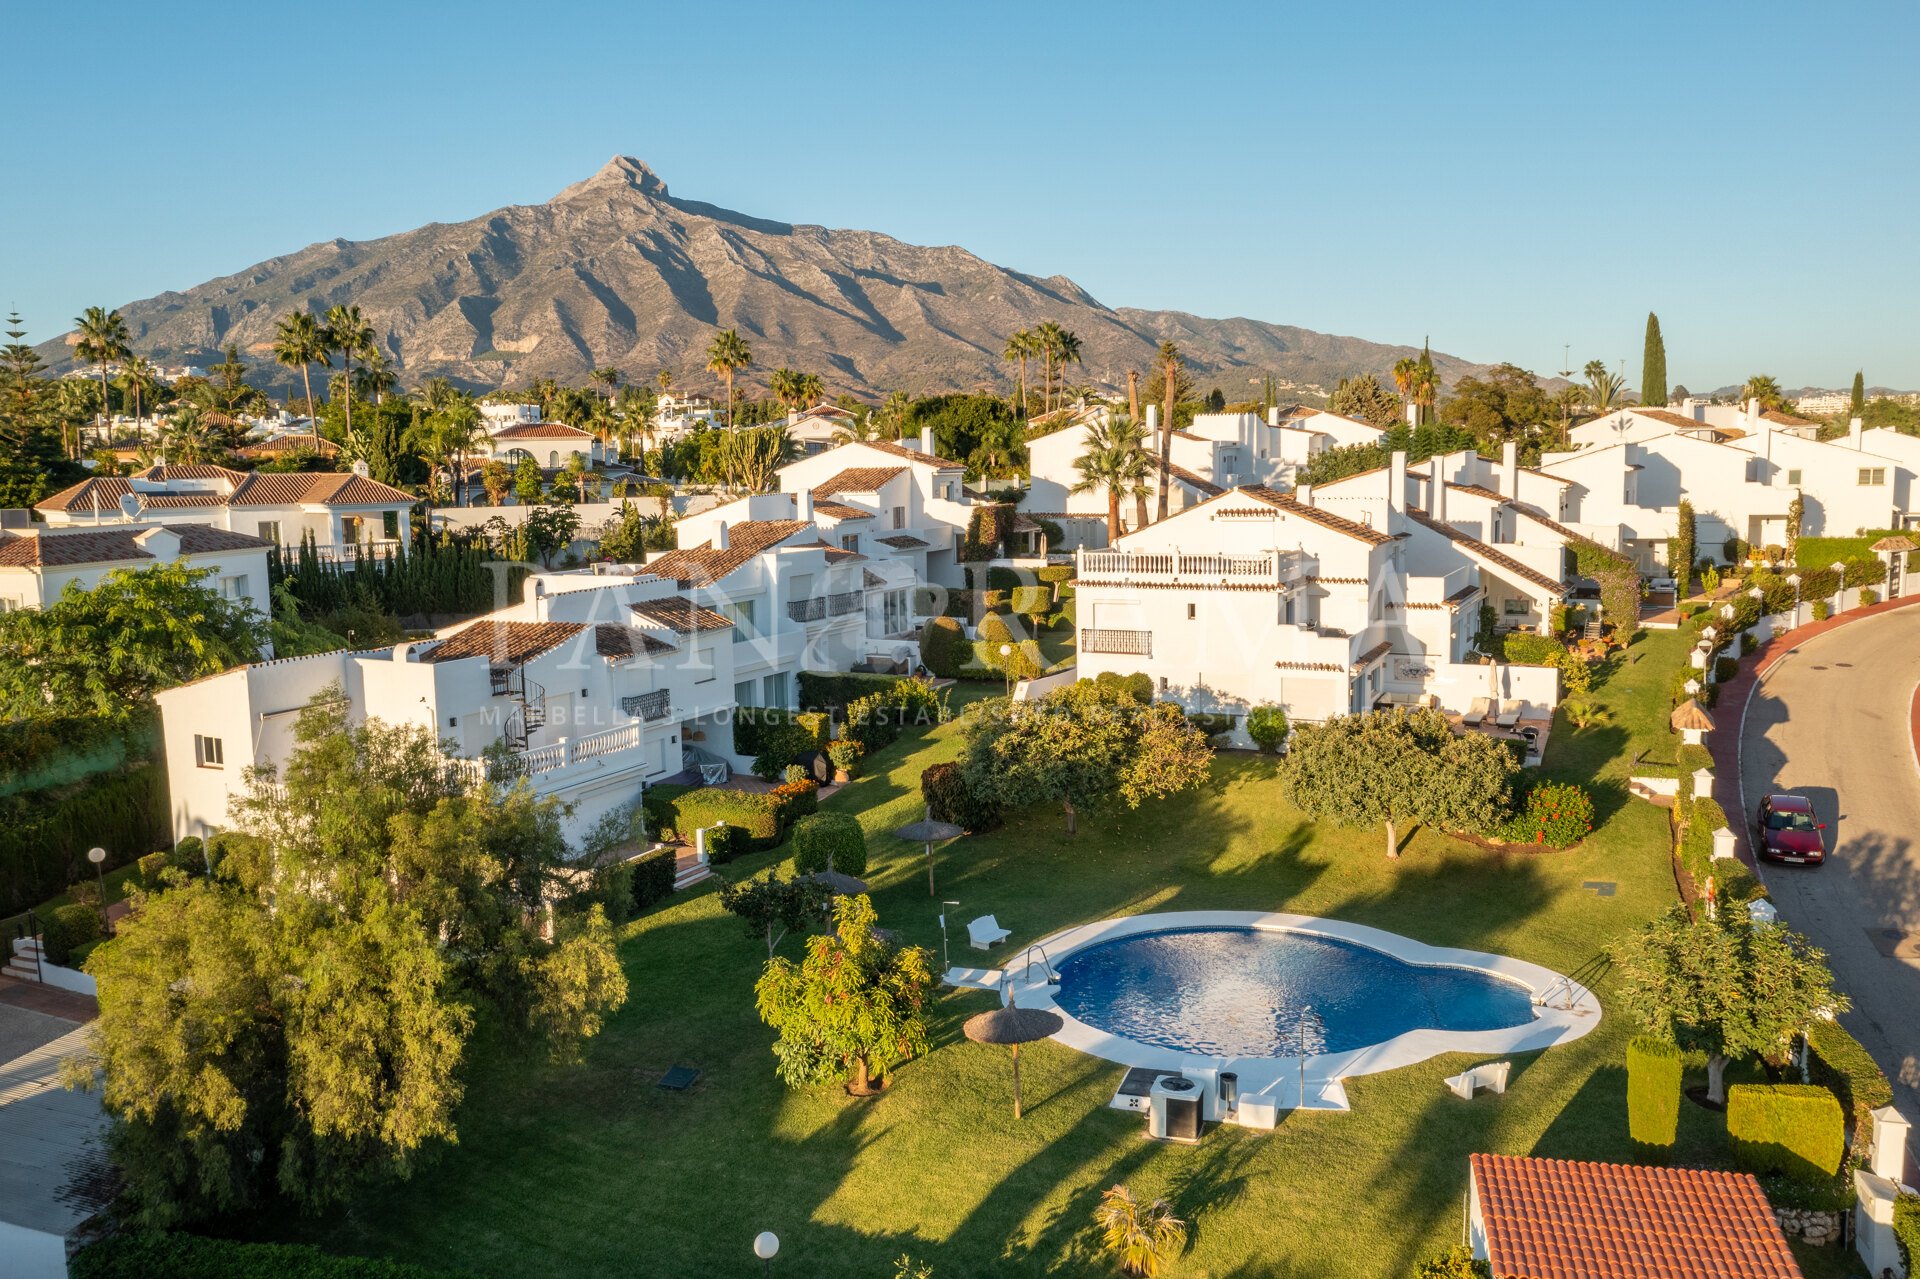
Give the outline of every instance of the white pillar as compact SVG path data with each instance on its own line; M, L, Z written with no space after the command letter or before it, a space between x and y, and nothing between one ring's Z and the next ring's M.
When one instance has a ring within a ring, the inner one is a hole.
M1737 855L1736 850L1737 841L1734 831L1723 825L1712 833L1713 842L1712 859L1735 859Z
M1703 767L1693 771L1693 794L1695 800L1712 797L1715 778L1713 770Z

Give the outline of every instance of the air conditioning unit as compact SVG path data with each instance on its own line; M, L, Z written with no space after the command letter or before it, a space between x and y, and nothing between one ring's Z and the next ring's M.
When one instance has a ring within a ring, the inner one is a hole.
M1153 1139L1192 1143L1197 1143L1201 1137L1202 1115L1202 1093L1198 1084L1182 1075L1164 1075L1155 1081L1149 1096L1148 1133Z

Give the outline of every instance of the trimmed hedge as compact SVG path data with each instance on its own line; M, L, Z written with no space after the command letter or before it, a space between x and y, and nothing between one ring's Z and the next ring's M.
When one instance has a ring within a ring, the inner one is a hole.
M642 856L629 863L632 874L632 908L636 911L642 910L673 895L676 875L676 855L673 849L665 848Z
M1074 567L1070 565L1049 565L1032 571L1036 580L1043 583L1056 584L1070 582L1073 577Z
M48 960L56 965L68 966L75 950L105 936L104 925L98 909L94 906L72 903L53 908L45 917L42 938Z
M105 1239L80 1251L69 1264L73 1279L257 1279L262 1275L282 1279L461 1279L459 1272L431 1269L380 1258L332 1255L308 1245L251 1243L183 1234L126 1234Z
M1538 635L1527 632L1509 632L1503 638L1503 648L1504 660L1513 664L1543 666L1558 666L1565 648L1555 637Z
M1715 680L1721 683L1729 681L1737 675L1739 668L1739 661L1737 657L1731 656L1720 656L1715 659L1713 668Z
M1288 722L1283 708L1273 703L1263 703L1252 707L1247 716L1246 732L1260 750L1269 753L1277 753L1285 741L1288 731Z
M1629 1129L1631 1138L1638 1145L1650 1148L1671 1148L1676 1140L1682 1087L1683 1057L1676 1044L1642 1035L1630 1041L1627 1051Z
M837 812L821 812L803 818L795 824L792 832L793 858L796 870L801 873L814 873L830 869L857 877L864 874L867 868L867 850L863 832L857 819L848 814Z
M811 711L827 711L834 718L842 718L847 704L876 692L884 692L905 676L857 673L803 672L798 674L798 696L801 705Z
M1014 642L1015 638L1004 617L998 614L989 614L983 619L978 631L978 638L975 649L977 654L980 650L980 645L997 646Z
M0 915L27 909L63 892L70 884L95 874L85 855L96 844L110 854L102 869L111 870L167 845L171 831L165 769L151 763L115 776L93 776L78 784L17 793L0 800Z
M773 792L749 792L719 787L700 787L666 799L665 821L655 827L656 832L670 832L691 844L695 829L724 823L741 828L754 850L773 848L780 842L783 832L779 816L780 804ZM652 794L667 788L656 788Z
M1144 672L1135 672L1123 675L1107 670L1094 677L1093 683L1101 686L1117 684L1136 701L1144 705L1152 704L1154 693L1153 679Z
M1920 1195L1902 1193L1895 1202L1893 1218L1893 1229L1897 1245L1910 1275L1914 1273L1916 1264L1920 1262Z
M1807 1033L1809 1073L1812 1080L1833 1090L1849 1113L1855 1145L1859 1145L1870 1139L1871 1129L1870 1111L1893 1103L1893 1092L1889 1081L1868 1052L1837 1020L1816 1020Z
M922 662L933 675L943 678L956 678L972 656L972 644L958 621L951 617L932 617L923 627L920 645Z
M706 848L709 864L722 866L752 850L750 840L746 831L740 827L723 823L707 828Z
M1012 590L1010 597L1010 607L1012 612L1028 616L1040 616L1049 612L1053 601L1052 588L1047 586L1024 586Z
M1844 1116L1839 1102L1831 1090L1818 1085L1734 1085L1728 1092L1727 1129L1737 1164L1755 1173L1782 1173L1800 1181L1817 1182L1831 1179L1837 1172L1844 1153Z
M992 829L1001 823L1001 813L997 808L978 797L965 785L962 766L956 762L934 764L922 771L921 791L931 819L961 826L965 830L976 833Z

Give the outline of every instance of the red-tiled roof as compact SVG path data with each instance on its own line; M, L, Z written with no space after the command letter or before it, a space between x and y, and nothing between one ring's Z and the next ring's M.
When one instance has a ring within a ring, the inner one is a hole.
M709 583L725 576L757 554L811 528L811 523L795 520L767 520L763 521L743 521L728 527L729 546L725 549L715 548L710 541L699 546L666 551L648 560L643 567L644 572L661 577L671 578L686 586Z
M1208 497L1218 496L1226 492L1224 488L1205 479L1189 469L1170 463L1167 468L1170 476Z
M870 512L846 504L830 501L815 501L813 508L816 515L826 515L843 522L874 519L874 515Z
M1801 1273L1756 1178L1740 1173L1475 1154L1470 1159L1474 1188L1484 1223L1492 1272L1501 1279L1801 1279Z
M142 528L123 526L79 531L47 530L0 534L0 567L52 567L148 560L157 558L137 541ZM270 549L272 543L259 538L197 524L165 525L166 530L178 536L182 555Z
M926 548L930 545L927 541L909 534L896 534L894 535L880 536L876 540L893 548L906 550Z
M238 483L250 473L210 463L155 465L134 473L134 478L164 482L180 479L225 479Z
M1391 536L1372 527L1316 507L1303 504L1290 494L1285 494L1266 486L1245 486L1232 492L1252 498L1274 508L1373 545L1381 545L1394 540Z
M421 661L438 662L480 656L489 657L495 666L519 666L577 636L586 628L582 624L559 622L531 622L481 619L422 653Z
M689 634L730 628L735 624L724 615L694 603L683 596L676 595L630 604L630 609L635 615L683 634Z
M492 438L496 440L508 440L538 438L563 439L593 439L591 432L556 422L537 422L511 425L493 433Z
M35 509L45 512L88 511L94 510L117 511L121 497L132 492L132 486L125 477L91 477L37 502Z
M410 505L417 499L401 490L350 472L272 473L256 472L248 476L233 492L228 501L234 505L359 505L363 506Z
M317 440L310 435L283 435L248 446L240 450L242 456L253 458L271 458L306 453L327 457L337 456L340 450L338 445L324 438Z
M813 488L812 493L816 499L830 497L847 492L862 493L877 492L884 484L906 472L906 467L855 467L845 469Z
M895 442L879 441L865 441L857 444L841 447L862 447L871 448L908 461L943 469L964 469L964 463L958 462L935 455L929 455Z
M595 626L596 653L604 658L630 658L637 654L656 655L677 651L674 646L636 629L612 623L600 623Z
M1762 419L1779 425L1798 426L1812 426L1818 424L1811 420L1776 410L1766 410L1761 415Z
M1491 546L1469 536L1448 524L1433 519L1419 508L1409 508L1408 515L1418 523L1448 539L1485 567L1490 565L1502 575L1535 585L1563 599L1567 590L1565 584L1537 571Z

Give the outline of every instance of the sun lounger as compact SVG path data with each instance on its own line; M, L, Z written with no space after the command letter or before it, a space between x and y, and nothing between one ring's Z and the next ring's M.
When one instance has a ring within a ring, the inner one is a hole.
M999 926L994 916L990 914L972 921L968 925L969 940L973 948L981 950L989 950L992 946L1005 941L1010 935L1010 931Z
M941 979L944 985L957 989L999 990L1004 975L1001 970L963 967L955 966L946 970Z
M1485 1090L1504 1095L1511 1068L1511 1062L1505 1061L1479 1066L1443 1081L1450 1090L1463 1099L1471 1100L1477 1090Z
M1481 697L1474 699L1468 711L1462 715L1462 723L1469 726L1479 725L1486 717L1492 708L1491 698Z
M1497 725L1503 728L1512 728L1517 724L1522 710L1522 705L1519 701L1504 703L1496 719Z

